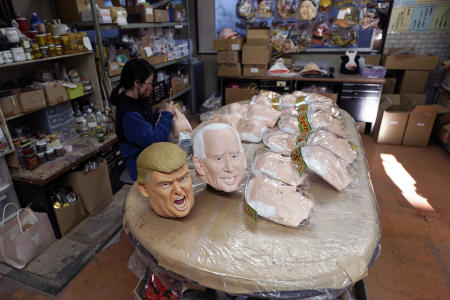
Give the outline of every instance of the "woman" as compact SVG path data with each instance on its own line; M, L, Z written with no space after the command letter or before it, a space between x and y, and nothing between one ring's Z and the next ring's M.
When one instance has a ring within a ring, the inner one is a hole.
M130 59L124 66L121 72L120 85L113 90L111 97L111 101L116 107L116 122L115 126L120 148L125 159L127 168L131 179L135 181L137 177L137 173L136 160L141 151L150 145L157 142L167 142L171 131L174 109L173 104L165 104L157 111L153 115L149 96L152 94L154 77L156 72L155 68L143 59Z

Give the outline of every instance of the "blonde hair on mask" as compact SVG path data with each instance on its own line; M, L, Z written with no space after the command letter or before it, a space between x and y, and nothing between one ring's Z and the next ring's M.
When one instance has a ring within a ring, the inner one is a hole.
M155 143L143 150L137 158L137 181L142 184L147 183L151 177L152 171L157 171L163 173L171 173L177 170L186 164L187 153L176 144L165 142L161 142L159 143Z

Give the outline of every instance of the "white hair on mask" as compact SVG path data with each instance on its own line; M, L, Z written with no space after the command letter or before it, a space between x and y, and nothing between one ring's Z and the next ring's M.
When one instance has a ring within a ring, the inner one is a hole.
M236 129L235 129L229 125L224 123L214 123L206 125L202 128L194 135L192 143L193 143L193 154L196 156L200 157L202 159L206 159L206 155L204 149L204 142L203 137L205 132L207 131L225 129L230 129L234 134L238 142L240 148L240 152L243 152L243 148L240 139L239 135Z

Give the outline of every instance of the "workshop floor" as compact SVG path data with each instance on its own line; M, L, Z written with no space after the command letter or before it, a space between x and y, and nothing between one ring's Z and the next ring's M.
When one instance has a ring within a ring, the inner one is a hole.
M362 136L370 169L371 178L378 201L382 228L382 246L381 255L370 269L366 282L368 295L371 300L434 299L448 299L450 292L450 155L438 145L432 145L426 148L405 147L376 144L370 136ZM123 232L119 241L97 255L68 285L58 297L49 297L9 279L0 277L0 298L12 300L27 299L39 300L44 299L77 299L90 300L133 299L133 290L138 281L136 277L128 268L128 260L134 249Z

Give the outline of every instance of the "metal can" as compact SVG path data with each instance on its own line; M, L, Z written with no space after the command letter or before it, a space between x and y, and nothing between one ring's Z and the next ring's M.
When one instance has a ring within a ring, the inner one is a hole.
M49 57L53 57L57 56L57 53L56 48L54 44L50 44L48 47L48 51L49 49L48 53Z
M57 45L62 45L61 37L59 36L54 36L54 44Z
M36 35L36 39L40 47L43 47L47 45L47 40L45 35Z
M64 55L63 54L62 46L60 45L56 45L56 52L58 56L60 55Z
M48 34L47 35L46 37L47 41L47 45L55 44L54 37L52 35Z

